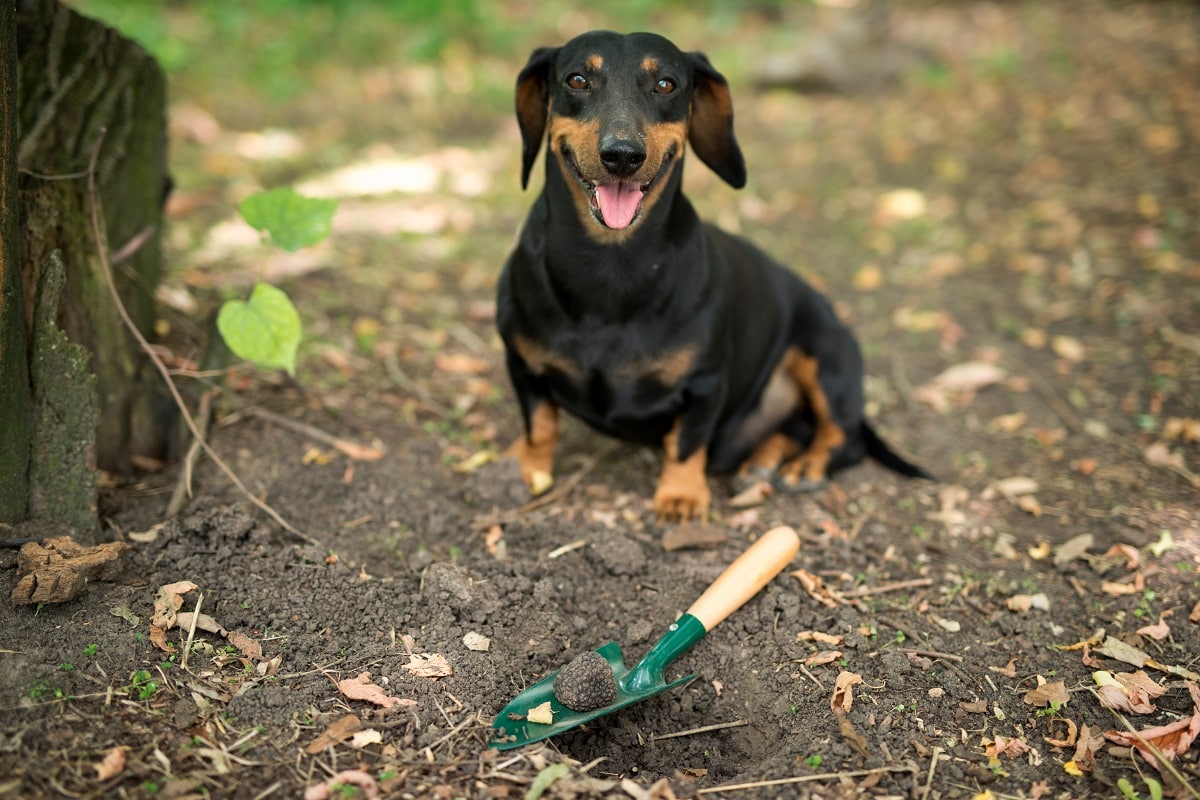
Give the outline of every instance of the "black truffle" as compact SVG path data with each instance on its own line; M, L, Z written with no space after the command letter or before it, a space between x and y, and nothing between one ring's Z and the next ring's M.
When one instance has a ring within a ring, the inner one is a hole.
M594 710L610 704L617 698L617 685L611 666L603 656L593 651L588 651L579 655L560 670L554 681L553 687L555 696L562 705L574 711L583 712Z

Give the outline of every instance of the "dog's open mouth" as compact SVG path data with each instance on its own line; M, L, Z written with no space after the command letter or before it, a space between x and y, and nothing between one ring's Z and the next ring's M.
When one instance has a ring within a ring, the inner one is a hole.
M644 198L651 188L666 171L674 155L672 150L665 155L656 174L647 182L624 181L592 182L585 178L580 170L573 154L568 148L564 154L577 179L589 196L590 209L594 217L604 226L614 230L622 230L632 225L641 212Z

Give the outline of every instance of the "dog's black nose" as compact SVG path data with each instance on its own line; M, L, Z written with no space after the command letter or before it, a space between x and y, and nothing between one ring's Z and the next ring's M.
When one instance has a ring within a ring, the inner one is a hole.
M644 147L639 141L615 136L606 136L601 139L599 152L602 163L609 172L618 177L628 177L638 170L646 160L646 152Z

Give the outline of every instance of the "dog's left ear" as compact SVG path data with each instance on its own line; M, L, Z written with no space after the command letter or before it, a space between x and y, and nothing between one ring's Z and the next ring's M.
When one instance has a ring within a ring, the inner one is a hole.
M549 87L550 75L560 49L543 47L533 51L526 66L521 70L517 79L515 97L516 113L522 138L522 188L526 188L530 173L545 134L549 108Z
M693 52L687 55L693 69L695 87L692 102L692 116L689 131L689 142L699 158L731 186L741 188L745 185L747 176L744 158L734 135L732 102L728 84L725 79L712 65L703 53Z

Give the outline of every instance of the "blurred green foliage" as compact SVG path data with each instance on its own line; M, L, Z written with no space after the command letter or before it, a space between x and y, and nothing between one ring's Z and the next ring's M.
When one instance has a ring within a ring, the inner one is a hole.
M266 101L286 101L299 92L305 75L327 60L363 67L399 62L412 64L438 62L452 49L504 58L521 58L534 46L561 40L573 21L625 30L656 29L683 15L706 20L713 30L736 28L737 15L749 9L761 10L783 6L784 0L725 3L714 0L621 0L590 8L562 0L496 2L489 0L261 0L241 4L220 0L75 0L71 3L82 12L102 20L145 46L170 73L186 73L191 79L219 83L233 78L255 82Z

